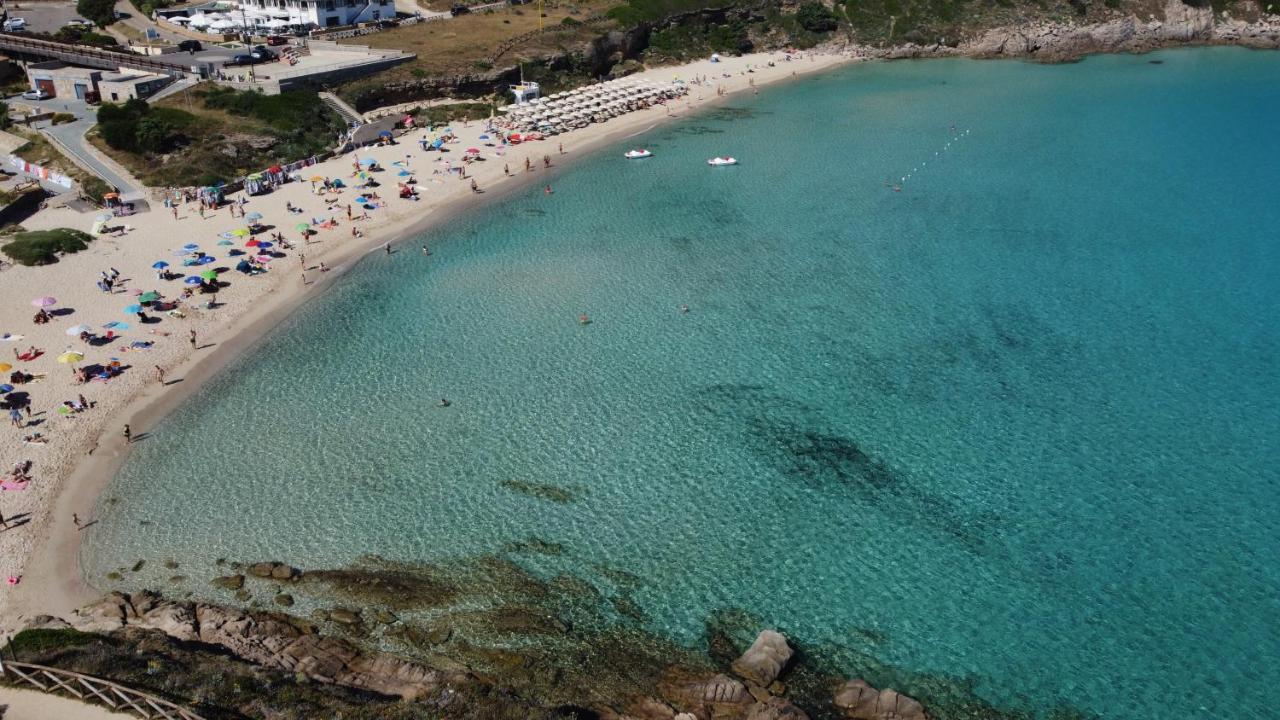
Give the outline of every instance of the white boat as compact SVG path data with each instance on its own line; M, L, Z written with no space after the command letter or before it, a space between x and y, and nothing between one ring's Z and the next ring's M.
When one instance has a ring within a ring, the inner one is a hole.
M652 156L652 152L645 149L635 149L637 150L632 150L625 153L625 158L630 159L640 159L647 158Z
M736 165L738 161L732 157L715 157L707 161L707 164L711 166L727 166Z

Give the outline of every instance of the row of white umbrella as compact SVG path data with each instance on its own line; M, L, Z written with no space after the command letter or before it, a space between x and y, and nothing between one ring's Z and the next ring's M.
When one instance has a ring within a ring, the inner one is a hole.
M631 111L638 106L662 99L675 97L685 93L686 89L680 84L614 80L540 98L525 104L507 106L502 109L515 124L533 127L566 123L573 125L611 117Z

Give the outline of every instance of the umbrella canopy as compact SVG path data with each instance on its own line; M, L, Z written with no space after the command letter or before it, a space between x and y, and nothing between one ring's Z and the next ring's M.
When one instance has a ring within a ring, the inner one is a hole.
M310 224L303 222L295 225L295 230L299 232L304 232L310 229Z
M274 246L274 243L267 241L259 241L259 248L269 248Z
M116 321L111 321L104 324L103 328L109 329L120 330L124 330L129 329L130 325L127 323Z
M13 366L11 364L7 363L0 362L0 372L7 372L11 370Z
M245 245L247 247L255 247L260 246L261 242L255 239L253 239L246 242Z
M84 354L76 351L67 351L57 357L57 361L60 363L67 364L78 363L84 359Z
M32 300L31 305L42 308L46 307L50 307L56 304L57 302L55 298L50 296L45 296Z
M198 244L193 243L189 243L181 247L185 250L198 250L199 248Z
M259 212L255 211L247 214L245 218L250 221L257 221L263 219L263 215Z
M136 314L143 311L142 306L137 304L132 304L124 307L124 312L131 314Z
M379 137L387 137L389 138L393 136L391 132L386 130L379 132Z
M478 154L481 152L479 148L471 147L473 148L469 148L465 151L466 153L467 154Z
M161 269L169 267L169 263L165 261L158 261L154 263L150 266L154 269Z
M196 260L194 264L199 265L204 265L217 261L213 256L205 255Z
M218 277L218 273L214 270L206 270L200 274L200 277L205 280L214 280Z
M231 234L236 237L246 237L252 234L245 228L239 228L241 229L232 230Z
M14 391L14 386L9 384L0 384L0 393L8 393Z
M149 291L138 297L139 301L144 303L157 301L161 297L159 293L154 291Z
M376 159L367 157L367 158L362 159L358 162L362 166L371 166L376 164Z
M194 276L189 276L184 279L184 284L191 286L199 285L203 283L202 277Z
M406 177L412 175L412 173L407 170L402 170L397 173L397 176L402 177Z
M227 240L222 240L217 243L220 246L230 246L235 244L231 241Z
M322 182L326 179L323 176L315 175L309 178L309 182Z
M93 328L87 325L79 324L69 328L65 331L68 336L76 336L86 332L93 333Z

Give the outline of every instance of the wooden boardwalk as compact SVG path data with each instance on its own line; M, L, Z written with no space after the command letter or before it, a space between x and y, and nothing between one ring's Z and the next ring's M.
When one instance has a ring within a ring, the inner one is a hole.
M84 702L100 704L118 712L130 713L146 720L205 720L201 716L164 699L109 681L82 674L40 665L17 662L0 661L0 673L14 678L19 687L29 685L43 692L68 694Z

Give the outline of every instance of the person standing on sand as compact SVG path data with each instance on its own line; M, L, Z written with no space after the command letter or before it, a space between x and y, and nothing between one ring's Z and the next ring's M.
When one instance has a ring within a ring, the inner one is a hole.
M0 528L9 529L9 522L5 518L2 512L0 512Z
M10 414L11 422L14 427L20 428L23 426L22 413L18 408L10 408Z
M505 163L504 164L504 175L509 176L510 176L509 166Z
M132 436L131 429L129 424L124 424L123 435L127 445L132 443Z
M178 208L176 204L175 205L171 205L172 212L175 220L179 219L178 218Z
M196 350L197 344L197 334L194 329L189 331L189 341L192 348Z
M387 256L391 255L391 250L390 245L391 244L388 243L384 244L384 249Z
M81 519L80 521L77 513L73 513L72 519L73 523L78 529L82 527Z
M533 170L532 164L530 159L527 156L525 159L525 168L526 172L532 172Z
M563 143L558 143L558 146L559 154L563 155L564 153Z
M160 366L156 364L155 368L159 382L163 385L165 384L165 373L164 369Z

